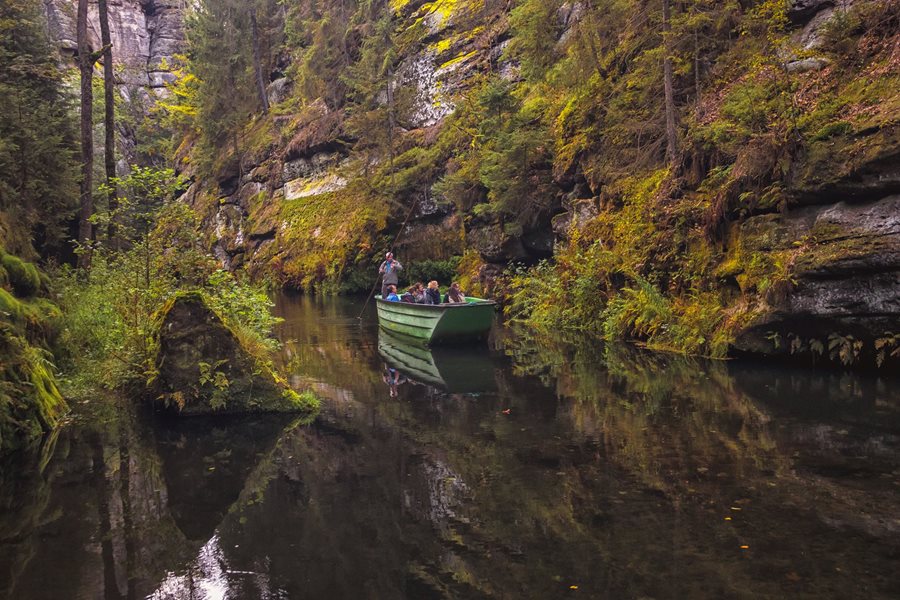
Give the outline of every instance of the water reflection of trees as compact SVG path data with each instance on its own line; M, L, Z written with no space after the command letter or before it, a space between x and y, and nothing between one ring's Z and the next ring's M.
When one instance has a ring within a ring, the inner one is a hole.
M512 358L515 372L522 374L536 373L553 386L558 396L566 401L567 416L575 429L603 440L607 450L622 464L640 474L647 484L663 490L675 491L684 478L727 468L730 475L744 475L762 470L776 474L784 471L787 464L779 454L767 426L771 419L767 411L736 388L726 363L648 352L626 346L600 348L583 344L579 345L517 332L500 341L503 350Z
M536 597L555 596L567 589L563 582L581 582L582 591L596 594L600 583L608 596L711 596L807 594L853 588L840 573L865 572L871 567L861 560L873 545L883 548L891 528L872 526L888 514L863 506L844 481L811 476L808 457L832 461L833 455L823 456L822 419L806 420L791 407L784 411L777 397L803 392L803 385L821 385L833 391L847 384L860 396L871 396L857 381L813 383L809 376L782 377L770 371L754 377L725 363L643 352L629 347L601 350L581 342L571 343L503 330L493 344L507 357L511 368L496 370L496 392L477 395L449 394L425 386L407 387L394 402L376 379L381 362L370 347L347 357L347 342L312 338L300 371L318 383L339 414L324 415L337 429L354 432L358 444L376 453L380 470L399 464L406 478L384 479L373 496L361 490L367 509L352 508L351 520L364 519L389 546L397 530L417 550L408 570L412 582L443 594ZM328 450L330 470L307 474L314 480L366 470L364 457L348 447L345 452ZM334 552L353 537L349 530L329 533ZM406 500L406 528L396 526L405 518L391 510L393 498ZM365 556L390 573L397 554L382 560L377 554ZM827 440L839 453L855 447L830 435ZM385 581L387 596L400 590L396 574ZM798 440L815 440L799 458L796 454ZM875 597L886 589L884 579L873 586ZM867 512L875 517L865 521L851 516ZM815 550L807 548L809 538L820 539ZM882 494L889 508L898 503ZM760 564L771 572L760 577Z
M517 335L495 339L495 391L459 395L422 385L403 385L393 400L381 378L382 361L369 334L346 331L340 313L323 317L313 310L284 340L296 385L314 387L327 401L315 426L268 431L244 425L153 430L126 418L106 428L65 431L39 479L0 481L0 536L18 550L13 556L0 543L0 567L25 589L47 569L93 598L106 591L162 598L200 597L214 589L236 597L467 597L534 598L560 597L576 584L584 597L853 597L864 580L868 597L893 597L892 565L899 550L891 534L896 510L897 404L884 383L816 377L645 353L627 348L603 352L590 346ZM57 550L40 541L47 534L57 535ZM825 405L847 409L839 418L825 411ZM72 518L72 506L83 507L84 516ZM72 552L74 539L89 550Z

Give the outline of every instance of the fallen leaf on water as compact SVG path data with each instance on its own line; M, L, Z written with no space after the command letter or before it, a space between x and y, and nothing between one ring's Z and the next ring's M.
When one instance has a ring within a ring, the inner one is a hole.
M724 520L726 521L730 521L733 519L730 517L725 517Z
M739 547L742 549L749 549L749 545L743 545Z
M578 588L578 586L576 585L570 585L569 588L571 590L577 590Z
M506 409L501 411L501 413L505 415L509 415L511 413L511 409Z
M739 507L731 507L730 509L733 511L740 511L743 509Z

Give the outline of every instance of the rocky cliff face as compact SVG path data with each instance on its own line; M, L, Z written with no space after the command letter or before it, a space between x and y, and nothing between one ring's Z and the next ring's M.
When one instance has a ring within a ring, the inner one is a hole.
M433 190L434 177L425 178L400 198L401 204L379 209L368 207L364 216L352 200L360 200L360 191L353 184L367 168L352 150L355 141L344 128L345 113L317 100L300 111L257 124L246 138L265 141L253 150L245 150L236 170L234 160L211 179L186 161L181 166L194 183L184 198L207 217L208 230L214 232L213 251L230 268L246 268L256 274L271 276L288 286L307 287L333 276L330 265L302 260L302 255L342 255L349 264L372 251L371 239L381 234L394 236L401 222L405 224L396 249L408 260L450 258L474 247L485 264L479 269L495 274L513 260L531 261L552 256L553 238L550 221L554 211L546 211L539 223L519 236L509 234L499 220L490 217L472 218ZM403 49L394 80L393 90L409 93L410 99L396 144L403 149L432 143L477 79L494 73L510 81L518 78L518 66L504 54L509 42L508 6L503 3L462 0L425 3L415 0L394 2L389 5ZM267 86L269 101L274 105L290 97L294 82L279 71ZM578 18L570 5L559 15L562 38ZM334 220L362 229L361 235L348 235ZM336 195L348 202L334 202Z
M758 317L740 332L734 345L736 350L756 354L809 357L816 361L828 356L846 364L895 364L900 358L900 178L900 133L895 98L888 97L867 115L851 134L820 140L796 161L787 191L798 205L777 214L753 216L738 226L737 249L782 258L786 275L785 286L766 292ZM795 38L810 55L787 64L788 71L821 70L828 67L830 61L818 55L825 51L822 33L853 5L852 1L821 1L795 0L789 16L798 29Z
M484 195L467 205L448 201L436 181L462 167L456 158L469 149L454 148L448 161L435 167L417 161L416 150L427 153L448 129L479 125L452 121L486 78L524 87L523 66L507 51L514 36L507 3L441 0L428 3L400 0L389 3L401 52L393 86L411 92L411 108L397 132L398 177L407 177L402 194L383 203L367 190L379 160L361 159L345 126L345 109L319 100L253 120L243 134L241 157L221 160L214 172L201 172L189 159L181 162L182 171L194 181L185 198L205 216L213 249L222 262L299 288L348 278L348 268L358 264L363 271L405 223L397 249L407 259L440 259L463 254L466 282L486 290L509 263L549 257L579 238L614 252L626 245L613 237L617 222L640 218L666 241L640 253L631 271L658 283L663 294L695 286L679 302L690 303L700 287L716 296L731 323L732 352L830 357L843 362L896 360L900 343L900 166L900 108L896 93L898 63L895 32L869 32L854 17L852 0L794 0L787 14L787 47L774 62L794 95L793 141L778 146L765 108L741 122L769 92L770 79L752 87L763 66L727 81L700 55L695 63L710 83L696 83L704 91L696 108L684 106L681 127L712 132L712 137L687 150L682 172L653 188L647 216L628 214L630 200L622 183L631 173L603 174L610 150L597 132L607 106L582 109L587 115L573 116L583 99L573 98L559 114L548 111L557 148L575 138L577 150L567 163L556 159L546 200L529 222L514 224L486 208ZM574 50L568 45L594 7L588 3L560 2L549 12L557 57ZM268 83L269 102L288 106L294 87L290 69L279 69ZM701 213L713 214L716 202L726 205L719 218L721 234L703 242ZM739 147L723 149L716 136L728 136L738 127L758 127L757 118L764 124ZM616 56L602 70L608 86L617 85L615 70L627 70L632 56ZM688 105L695 81L686 80L677 91ZM755 3L742 3L731 18L747 19ZM695 272L678 273L689 262L705 264ZM740 106L740 93L764 95ZM647 165L627 168L646 178ZM846 58L832 45L847 42ZM731 68L747 66L731 55ZM697 148L703 142L715 147L712 151ZM734 21L723 32L741 29ZM645 246L659 243L648 234Z
M112 40L117 82L123 90L134 89L160 91L173 79L171 72L172 58L184 45L183 14L188 2L184 0L109 0L110 32ZM64 54L74 55L77 50L75 11L75 3L62 0L44 0L51 34ZM96 1L89 5L89 32L92 48L100 48L100 30L97 14Z

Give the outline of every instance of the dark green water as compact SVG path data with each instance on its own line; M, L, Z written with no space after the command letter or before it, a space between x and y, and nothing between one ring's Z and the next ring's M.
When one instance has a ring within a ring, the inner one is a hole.
M0 598L16 599L547 598L896 598L900 596L900 392L897 380L759 365L711 363L623 350L610 353L502 332L483 350L418 353L379 335L371 319L357 324L358 301L279 298L285 363L297 388L312 386L325 400L321 418L308 428L284 418L197 419L168 424L134 411L100 411L104 419L79 417L40 448L0 462Z

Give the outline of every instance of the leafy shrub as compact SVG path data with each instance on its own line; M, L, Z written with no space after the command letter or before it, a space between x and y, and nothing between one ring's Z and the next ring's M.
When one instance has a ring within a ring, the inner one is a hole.
M263 355L278 345L269 335L277 319L269 312L272 304L263 290L237 280L232 274L218 269L216 263L207 257L197 230L197 217L183 203L163 206L155 218L157 226L146 239L136 241L130 250L116 253L102 248L94 251L90 278L86 279L70 268L61 268L55 274L55 285L64 314L58 348L58 355L66 371L73 374L68 391L75 396L87 392L99 382L109 388L140 383L153 374L155 356L153 315L174 296L187 290L200 291L252 354Z
M416 282L422 282L426 284L432 280L436 280L441 284L446 286L457 278L457 270L461 260L462 256L455 256L445 260L435 259L428 259L409 262L405 267L407 280L410 285Z

